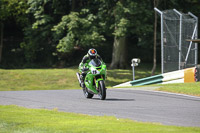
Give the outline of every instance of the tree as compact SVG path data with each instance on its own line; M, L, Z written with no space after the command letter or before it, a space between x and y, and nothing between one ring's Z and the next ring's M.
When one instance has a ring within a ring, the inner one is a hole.
M156 38L157 34L157 14L158 13L154 12L154 50L153 59L153 63L152 74L150 75L154 75L155 74L156 66L156 48L157 44L156 42L157 40L157 36ZM157 7L159 2L159 0L154 0L154 7Z
M3 43L3 33L4 25L1 21L0 26L0 30L1 28L0 33L0 41L1 39L0 44L0 64L2 59L2 55Z
M6 24L5 22L10 20L11 18L19 25L17 26L22 26L22 27L26 25L28 22L28 18L26 16L25 12L27 8L26 0L1 0L0 3L0 29L1 27L0 33L1 37L0 38L1 39L0 44L0 64L2 60L3 43L4 35L3 37L4 32L4 28Z
M94 46L101 43L103 41L105 41L105 39L103 35L101 35L100 31L101 31L98 27L97 18L94 14L90 13L91 12L87 9L83 9L79 12L72 12L68 15L63 16L61 22L52 29L54 31L56 31L57 36L62 36L58 43L57 48L59 52L69 53L75 49L73 48L78 46L81 47L90 46ZM64 38L63 36L64 33Z
M5 5L7 4L6 1L0 1L0 40L1 38L0 43L0 62L1 64L2 56L3 42L3 38L4 24L5 19L8 17L8 12Z
M31 24L24 29L25 33L24 43L21 43L21 47L23 48L25 54L26 60L30 63L38 62L50 65L53 61L53 54L55 51L56 43L53 37L53 33L54 34L51 30L56 23L60 20L62 16L70 11L70 1L62 0L36 0L38 1L32 0L28 0L28 3L29 7L27 11L28 15L30 16Z
M113 49L112 60L110 67L111 69L116 68L126 68L127 63L126 56L127 58L126 51L126 35L128 31L128 27L130 26L130 22L126 17L126 15L130 13L130 10L128 8L124 7L123 2L125 1L121 0L116 5L114 12L115 22L114 37Z
M98 46L99 50L103 45L103 48L113 48L113 51L109 49L107 53L112 53L112 57L111 68L125 68L130 59L130 55L134 57L140 57L136 54L138 50L132 48L139 48L140 50L144 48L152 50L154 41L154 65L156 62L156 50L155 37L153 40L153 31L154 13L153 7L155 6L153 1L147 0L103 0L94 0L90 1L80 0L68 0L70 1L62 0L0 0L0 40L0 61L1 63L2 55L3 39L7 32L4 28L8 27L7 22L13 21L9 24L16 24L16 28L20 29L20 33L24 32L24 36L22 34L20 37L24 37L21 45L21 53L25 55L26 60L29 63L43 63L50 67L54 61L60 61L59 59L63 57L72 59L74 53L79 52L76 48L85 48ZM158 8L162 10L175 8L181 11L186 12L190 11L196 15L199 15L197 9L200 9L199 0L184 0L180 1L176 0L162 0L162 4L160 4ZM4 45L4 50L8 50L8 45ZM11 47L8 51L3 51L3 53L7 53L11 51ZM18 47L19 44L15 44L14 48ZM152 68L155 70L156 65ZM110 63L110 57L108 61ZM159 0L154 0L155 2Z
M126 56L127 52L127 45L126 41L128 36L135 36L140 40L138 44L139 45L145 45L149 43L150 41L144 38L148 38L150 37L153 30L151 24L152 12L148 10L152 8L148 1L139 1L123 0L119 0L116 5L114 12L115 21L114 25L115 25L114 33L114 37L113 54L112 59L111 68L126 68L127 64Z
M74 11L62 17L62 19L58 25L53 27L53 31L57 31L55 36L59 43L58 42L57 48L59 52L68 53L72 52L75 46L79 46L83 47L88 46L94 46L102 43L108 37L112 37L114 41L113 44L113 50L111 68L126 68L127 64L127 36L137 36L138 40L142 40L138 44L143 45L150 42L145 38L150 38L151 32L152 34L153 28L152 23L150 23L152 17L153 11L149 13L149 9L152 8L146 1L142 2L141 1L121 0L114 1L108 0L96 0L94 1L87 2L80 4L79 9L80 10L72 8ZM75 3L72 1L72 6ZM149 43L146 47L148 47Z

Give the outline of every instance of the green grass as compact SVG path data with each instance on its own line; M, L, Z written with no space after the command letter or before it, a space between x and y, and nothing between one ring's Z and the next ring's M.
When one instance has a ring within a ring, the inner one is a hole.
M81 89L79 86L76 75L76 72L78 72L77 66L72 67L64 69L18 69L12 70L0 69L0 91L4 91L29 90L51 90L72 89ZM191 95L200 96L200 83L186 83L182 84L178 84L158 85L162 87L158 90L162 91L166 91L170 92L187 94ZM127 70L117 69L111 70L107 69L107 75L106 86L109 87L132 80L132 70ZM150 76L151 74L151 66L148 64L143 64L143 65L136 67L135 73L136 77L134 78L138 79ZM155 74L159 74L159 70L157 70Z
M172 84L158 85L161 86L158 90L160 91L164 91L176 93L188 94L189 95L200 96L200 82L195 82L197 83L186 83Z
M8 70L0 69L0 90L4 91L17 90L51 90L64 89L71 88L69 89L79 88L78 82L75 73L76 73L76 69L70 68L68 69L26 69L12 70Z
M18 69L12 70L0 69L0 91L4 91L29 90L50 90L71 89L80 89L76 75L76 72L78 72L77 66L72 67L64 69ZM132 70L123 70L119 69L111 70L108 69L107 73L106 87L111 87L118 84L132 80ZM136 79L142 78L145 77L150 76L151 70L150 72L151 67L146 67L146 65L140 65L142 66L136 68Z
M108 77L106 83L107 86L111 87L117 85L121 83L127 82L133 80L133 73L132 69L128 70L116 69L112 70L108 70ZM145 78L146 77L151 76L151 69L153 67L149 64L141 64L137 67L135 67L135 79ZM158 68L155 74L160 74L159 67ZM131 66L130 67L131 69Z
M4 106L0 105L0 132L3 133L52 133L92 133L161 133L159 132L166 133L200 133L200 128L188 127L167 126L156 123L148 123L138 122L126 119L117 119L116 117L104 116L93 116L71 113L60 112L55 109L51 110L37 109L29 109L16 106Z
M84 133L88 133L92 132L97 133L136 133L134 132L144 133L148 132L149 133L161 132L186 133L200 132L200 128L185 127L167 126L161 125L157 123L146 123L138 122L126 119L118 119L114 117L104 116L91 116L79 114L71 113L58 112L58 109L49 110L39 109L28 109L16 106L4 106L0 105L0 133L20 132L35 132L39 133L50 132L55 132ZM75 89L80 88L75 74L78 70L77 67L70 67L72 68L60 69L26 69L10 70L0 69L0 91L17 90L46 90L69 89ZM124 70L117 69L113 70L108 70L108 77L106 83L107 86L111 86L115 85L132 80L132 70ZM158 90L175 92L180 91L177 93L187 93L193 95L200 95L199 88L200 83L192 83L188 84L176 84L164 85ZM136 68L136 79L142 78L150 76L151 72L149 68L145 65ZM156 74L160 73L158 70Z
M140 90L140 89L151 90L162 91L175 93L184 94L196 96L200 96L200 82L196 82L194 83L182 83L166 84L155 84L151 85L137 86L132 86L116 87L119 88L130 88Z
M81 89L79 86L76 75L76 72L78 72L77 66L72 67L64 69L20 69L10 70L0 69L0 91L4 91L29 90L51 90L72 89ZM191 95L200 96L200 83L188 83L184 84L178 84L158 85L162 87L158 90L162 91L166 91L170 92L187 94ZM127 70L117 69L111 70L107 69L107 75L106 86L109 87L132 80L132 70ZM135 76L136 74L136 79L147 77L151 75L151 66L147 64L143 64L143 65L136 67ZM157 69L156 74L159 74L159 71Z

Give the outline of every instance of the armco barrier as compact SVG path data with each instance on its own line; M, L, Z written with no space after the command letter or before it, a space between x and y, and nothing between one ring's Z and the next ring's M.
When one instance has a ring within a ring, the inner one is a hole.
M176 83L180 83L195 82L200 81L200 66L196 66L198 67L194 67L181 70L170 72L158 75L152 76L145 78L140 79L128 82L118 85L117 85L113 87L130 86L139 86L143 85L158 84L158 83L163 84Z
M149 77L133 81L130 82L131 85L134 86L148 85L153 84L164 83L162 82L174 83L171 81L178 81L183 78L184 78L184 70L178 70L180 71L175 71L167 73L162 74Z
M163 82L160 84L166 84L179 83L184 83L184 78L179 79L173 80Z
M184 73L184 83L191 82L196 82L195 75L196 67L192 67L194 68L183 69L185 70Z
M162 83L160 84L175 83L179 83L194 82L199 81L199 67L200 69L199 65L198 67L194 67L181 70L171 72L158 75L145 78L133 81L130 81L130 84L133 86L137 86L146 85L155 84Z
M184 70L177 70L179 71L175 71L162 74L163 76L163 77L162 81L165 82L176 80L184 78Z
M133 86L136 86L147 85L151 84L162 83L163 76L160 74L161 75L157 75L145 78L132 81L129 83Z
M200 65L198 66L197 67L195 72L195 76L196 82L200 81Z

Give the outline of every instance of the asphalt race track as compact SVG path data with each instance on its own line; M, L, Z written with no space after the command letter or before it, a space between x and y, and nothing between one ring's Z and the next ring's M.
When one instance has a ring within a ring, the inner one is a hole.
M0 91L0 104L3 105L13 105L13 104L30 108L40 108L51 109L58 108L59 111L72 112L93 115L97 115L104 116L102 115L111 116L115 116L118 118L128 118L134 120L146 122L154 122L161 123L167 125L187 126L200 127L200 97L195 97L183 95L170 94L151 91L134 90L114 89L107 89L107 99L103 101L99 100L97 95L92 99L86 99L83 94L82 90L53 90L31 91Z

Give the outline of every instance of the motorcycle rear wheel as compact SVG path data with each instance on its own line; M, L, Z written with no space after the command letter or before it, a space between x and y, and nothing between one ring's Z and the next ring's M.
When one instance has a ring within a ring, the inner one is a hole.
M85 88L87 87L83 88L83 92L85 97L87 98L91 98L95 95L90 93L89 93L87 88Z
M101 100L105 100L106 96L106 90L105 85L103 80L99 81L99 94L98 94Z

